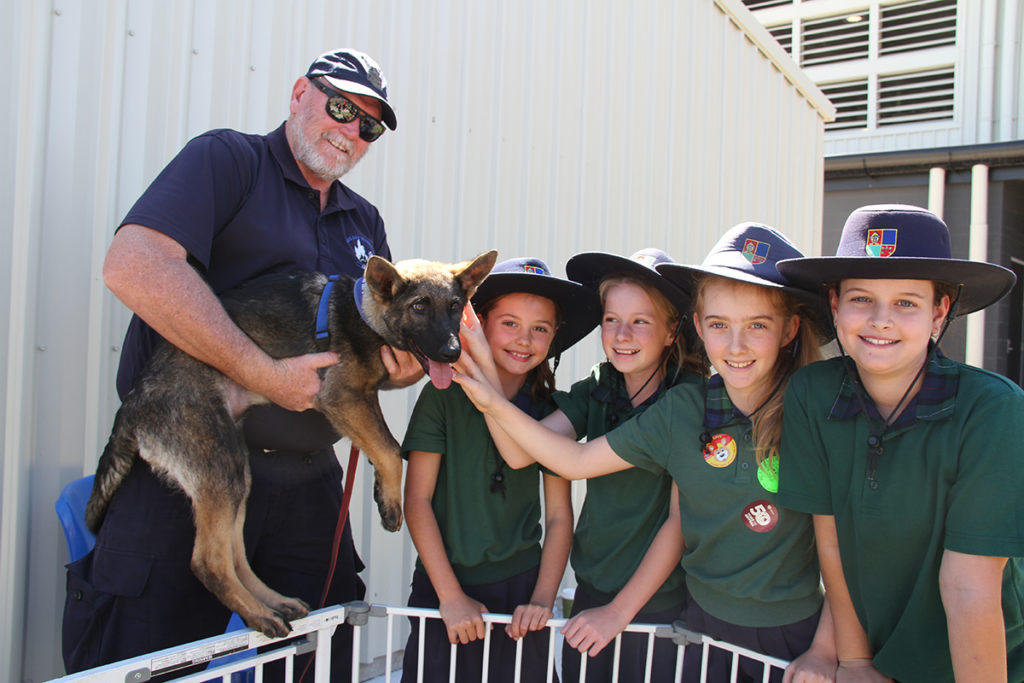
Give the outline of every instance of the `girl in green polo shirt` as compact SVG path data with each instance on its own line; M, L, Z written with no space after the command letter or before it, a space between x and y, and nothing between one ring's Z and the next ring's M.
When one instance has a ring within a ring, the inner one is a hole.
M992 264L952 259L948 226L931 212L904 204L861 207L848 216L835 257L797 259L778 264L784 275L807 286L829 286L830 310L844 356L809 367L794 376L786 396L780 498L784 505L813 514L822 572L835 624L840 680L885 681L1024 681L1024 596L1021 589L1024 549L1024 472L1018 431L1024 423L1024 392L1006 378L945 358L937 344L955 314L976 311L996 302L1014 286L1013 272Z
M814 642L815 648L790 667L797 680L825 680L836 669L829 619L821 619L821 638L815 639L822 603L810 516L781 508L775 503L782 394L787 380L794 370L819 357L819 339L805 310L814 297L789 286L774 267L778 259L801 254L779 232L759 224L740 224L726 233L700 266L661 264L657 272L694 295L694 321L716 375L705 383L682 382L668 390L656 404L604 436L579 444L539 424L501 399L489 378L487 350L471 330L462 330L466 341L455 379L504 436L492 431L500 448L505 438L514 440L545 466L570 478L596 477L634 467L655 473L668 472L678 488L679 522L684 543L682 563L691 597L684 616L690 628L775 657L790 659L803 655ZM707 681L730 681L731 655L712 649ZM700 647L689 647L685 657L683 681L700 681ZM761 680L762 666L742 658L736 681ZM775 670L769 680L781 681L783 675Z
M424 630L425 656L419 661L420 620L411 618L412 630L405 652L402 681L415 681L422 666L425 681L449 681L449 666L455 666L458 681L480 681L484 664L485 612L513 614L512 622L506 629L496 628L489 641L488 680L513 682L516 669L515 639L523 638L521 681L544 681L547 669L548 637L540 631L550 617L571 544L573 520L569 481L544 473L544 542L541 546L539 471L537 466L513 470L504 464L488 433L485 421L457 385L441 391L428 384L423 388L409 424L401 450L409 460L405 488L405 511L408 528L418 553L409 606L439 608L443 623L429 619ZM480 325L494 358L502 396L538 419L551 412L554 377L547 359L571 346L597 324L601 310L595 295L581 285L553 277L540 259L520 258L497 264L472 299L480 314ZM449 662L450 643L461 643L455 662Z
M684 573L679 563L683 548L677 506L670 504L675 490L669 473L632 469L587 480L585 497L573 539L571 562L577 583L570 620L563 629L562 675L565 681L578 682L581 652L588 655L585 680L589 683L609 683L613 680L614 651L606 645L630 623L663 623L675 621L685 605ZM559 409L541 421L545 426L574 439L593 439L648 408L671 387L681 382L699 383L702 364L698 356L689 352L682 332L690 297L655 271L656 264L674 262L664 251L646 248L628 258L594 251L573 256L566 264L567 276L599 294L602 305L601 342L607 360L595 366L590 376L575 383L569 392L556 392L554 399ZM645 634L625 634L620 642L618 680L629 681L644 679L648 646ZM668 680L674 671L676 649L673 642L660 638L655 644L651 666L652 680ZM501 454L511 467L518 468L536 463L530 453L508 442Z

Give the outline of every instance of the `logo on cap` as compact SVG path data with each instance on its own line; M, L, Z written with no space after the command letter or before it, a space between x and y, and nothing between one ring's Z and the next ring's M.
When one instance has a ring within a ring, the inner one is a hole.
M370 67L367 76L369 81L376 90L383 90L384 87L382 75L379 69L375 67Z
M865 249L868 256L875 257L889 257L895 252L897 240L897 229L891 228L889 229L869 229Z
M523 272L528 274L545 275L543 268L534 265L524 264L523 267Z
M755 265L761 264L765 262L770 248L770 244L766 242L762 242L749 238L745 240L742 252L744 257L751 263Z

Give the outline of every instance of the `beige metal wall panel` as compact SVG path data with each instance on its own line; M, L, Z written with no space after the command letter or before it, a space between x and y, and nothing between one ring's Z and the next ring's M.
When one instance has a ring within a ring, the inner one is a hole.
M400 126L379 140L346 181L381 209L395 256L460 260L496 246L503 257L538 254L562 275L567 257L582 250L604 250L627 254L647 246L663 247L681 261L698 261L724 229L741 220L759 220L780 228L808 253L818 252L823 168L822 119L832 116L831 106L737 0L678 2L475 2L471 0L359 3L277 0L52 2L18 1L0 33L9 49L1 56L8 106L0 111L5 159L0 239L6 248L1 283L3 449L0 507L0 679L38 681L60 674L59 638L66 551L52 508L62 485L94 469L117 404L113 378L129 312L103 287L100 267L113 230L140 193L189 138L215 126L264 133L285 120L292 85L316 54L331 47L354 45L377 57L388 76ZM365 561L369 600L401 605L406 599L415 553L407 534L383 532L371 497L372 472L362 461L352 507L353 530ZM601 357L595 334L564 357L557 379L565 387ZM396 435L402 437L417 391L386 392L381 403ZM373 620L360 657L368 664L385 648L383 625ZM404 645L405 622L396 628L396 648Z

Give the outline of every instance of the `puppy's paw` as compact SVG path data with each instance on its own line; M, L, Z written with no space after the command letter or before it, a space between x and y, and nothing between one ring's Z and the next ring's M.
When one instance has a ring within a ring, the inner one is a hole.
M309 605L300 599L296 598L286 598L274 604L269 605L273 611L287 622L304 617L308 614L310 610Z
M379 478L375 480L374 493L374 498L377 503L382 525L387 530L393 532L400 530L403 522L403 515L400 502L388 500L383 494Z
M269 638L279 638L287 636L291 631L290 625L282 616L275 613L269 614L261 614L246 618L243 614L243 620L247 626L262 633Z

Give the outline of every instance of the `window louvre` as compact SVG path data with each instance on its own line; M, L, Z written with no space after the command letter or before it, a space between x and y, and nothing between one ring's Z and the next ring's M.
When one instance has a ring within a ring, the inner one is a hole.
M802 29L802 53L801 65L808 66L853 60L867 57L869 53L869 22L862 20L851 22L847 18L856 17L864 18L862 13L852 12L846 14L811 20L804 23Z
M868 83L867 78L821 85L822 92L826 95L836 108L836 116L834 121L826 124L826 131L843 130L857 128L866 128L868 121Z
M769 32L790 55L792 55L792 25L788 23L767 28Z
M949 119L953 118L954 110L954 73L952 67L939 70L879 77L878 118L878 126Z
M883 7L881 17L879 53L884 55L955 44L956 30L956 0L931 0L926 2L919 2Z
M743 0L743 4L751 11L771 7L783 6L792 4L793 0Z

